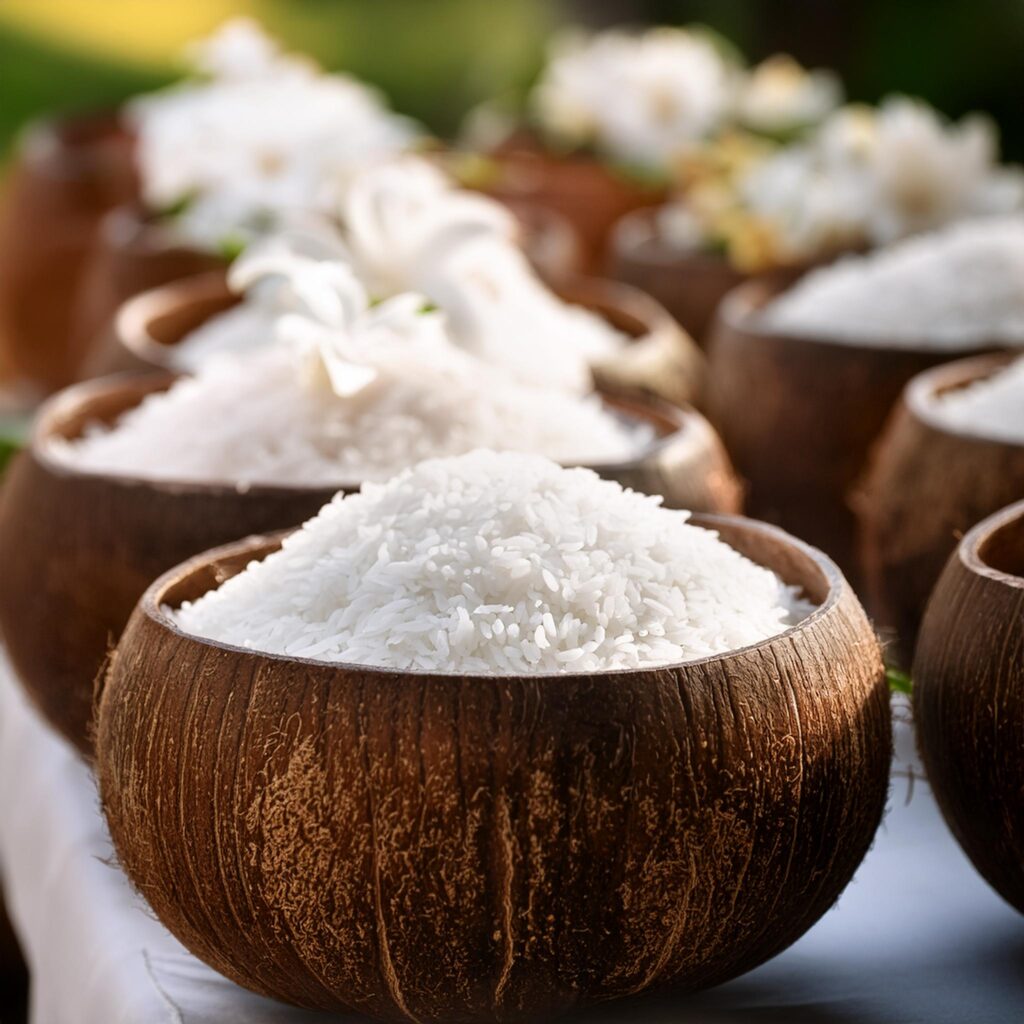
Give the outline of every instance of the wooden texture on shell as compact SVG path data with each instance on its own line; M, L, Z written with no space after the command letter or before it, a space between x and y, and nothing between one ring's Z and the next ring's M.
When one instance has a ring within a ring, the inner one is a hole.
M572 224L582 243L583 270L598 273L603 268L610 232L619 218L635 209L656 204L664 198L665 187L648 185L632 180L595 158L578 154L559 155L548 151L533 138L517 136L488 155L496 167L496 178L483 190L503 201L525 200L557 210Z
M946 425L934 408L936 395L987 377L1014 358L1003 354L976 357L937 367L913 378L876 448L864 484L856 498L861 530L861 550L871 607L879 623L895 630L905 662L909 664L926 601L959 539L977 522L1024 496L1024 445L991 439Z
M138 598L157 575L193 554L246 535L296 526L316 513L338 490L358 490L359 481L333 486L291 487L254 486L242 492L230 485L175 483L79 471L48 452L51 437L75 437L87 422L110 422L149 393L169 387L172 375L152 372L81 384L56 396L43 410L28 449L13 462L0 497L0 628L15 671L40 710L71 741L88 753L94 681L110 646L117 640ZM702 416L691 410L609 397L605 400L629 417L648 421L658 438L632 461L593 466L600 474L646 492L664 494L670 506L725 512L740 511L741 491L721 443Z
M931 597L921 629L913 670L913 703L919 746L933 790L949 826L981 875L1010 903L1024 913L1024 501L987 518L968 533L950 559Z
M881 432L907 381L925 369L971 353L843 344L761 330L755 318L760 308L781 289L777 283L753 280L736 288L720 305L709 351L709 411L741 476L748 484L747 513L780 525L828 552L857 585L859 578L855 516L848 497L863 473L871 446Z
M6 176L0 220L0 368L49 392L74 380L82 355L73 344L72 329L76 297L101 218L108 210L132 197L137 188L129 138L113 115L91 115L37 123L28 129Z
M793 631L731 654L663 669L582 675L505 677L422 674L286 659L199 640L178 632L159 607L197 596L277 545L262 537L193 559L152 586L134 613L107 676L99 714L98 769L103 801L120 861L165 925L199 957L248 988L301 1005L363 1012L385 1021L526 1021L651 988L693 989L721 982L769 958L797 939L838 897L872 841L886 798L890 754L889 703L877 642L848 584L821 554L765 525L724 517L698 517L739 549L804 587L823 607Z

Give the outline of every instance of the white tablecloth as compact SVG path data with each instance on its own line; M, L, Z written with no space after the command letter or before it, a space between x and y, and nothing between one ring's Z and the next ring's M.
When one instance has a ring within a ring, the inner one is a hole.
M588 1022L647 1024L943 1024L1019 1024L1024 1018L1024 919L1000 901L976 875L944 827L925 784L918 780L908 803L906 778L895 776L888 815L874 847L837 907L786 953L742 978L696 998L662 997L636 1005L611 1004L585 1016ZM10 913L31 970L31 1024L314 1024L335 1018L292 1009L246 993L193 959L152 917L114 865L90 773L69 748L40 722L0 663L0 872ZM910 754L909 731L904 725L898 732L897 772L906 771Z

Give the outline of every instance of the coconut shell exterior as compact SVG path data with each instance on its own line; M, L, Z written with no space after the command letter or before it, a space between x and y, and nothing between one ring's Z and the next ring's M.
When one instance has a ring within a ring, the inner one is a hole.
M862 555L871 607L878 622L895 632L903 661L909 665L927 599L960 538L977 522L1024 496L1024 446L963 432L946 425L934 409L936 395L985 378L1008 363L1013 356L996 354L959 361L922 373L911 382L877 446L863 486L855 501L859 513Z
M809 269L810 264L781 266L754 275L736 268L725 256L712 253L682 251L660 239L656 223L657 209L641 209L628 214L619 220L613 231L607 265L609 277L635 286L659 302L702 347L707 346L711 329L718 306L727 294L741 284L755 277L781 287L792 283Z
M49 451L53 437L76 438L88 422L111 422L149 394L170 386L172 374L149 373L86 383L63 392L43 408L29 447L12 462L0 496L0 631L15 670L32 699L48 720L83 752L90 752L94 681L145 587L164 571L196 553L246 535L297 526L315 514L339 490L358 490L358 482L333 486L289 487L253 486L242 492L229 485L176 483L78 471ZM594 466L600 474L649 493L664 493L668 505L712 511L739 511L742 493L720 441L697 412L608 398L625 415L651 423L658 438L632 461Z
M947 823L980 874L1015 908L1024 913L1024 505L1022 501L981 522L965 536L947 565L931 597L921 629L913 670L913 705L919 745L929 779Z
M0 365L4 372L49 392L72 381L78 371L81 355L71 342L76 297L102 215L135 195L137 185L130 138L113 114L98 114L37 123L26 130L6 179L0 214Z
M727 655L662 669L578 675L504 677L420 674L281 658L182 635L159 608L198 596L276 546L260 537L192 560L152 586L133 615L107 676L99 715L98 770L103 801L120 862L165 925L198 957L247 988L303 1006L364 1013L379 1020L434 1022L529 1021L654 988L698 989L746 971L790 945L834 903L869 847L885 805L890 753L889 700L877 642L853 593L831 561L779 531L742 519L698 517L739 549L803 586L823 607L787 634Z
M592 157L581 154L558 154L548 151L533 137L518 135L488 154L495 168L494 180L488 183L485 192L503 201L526 201L551 208L565 217L573 226L582 244L582 267L586 273L599 273L603 268L612 227L624 215L636 209L654 205L662 201L666 193L665 187L644 184Z
M758 325L757 312L783 288L779 283L755 280L737 287L720 305L709 350L709 412L747 486L747 513L784 527L819 547L835 559L857 586L860 582L856 519L849 494L865 472L869 453L910 378L932 366L971 354L959 351L854 345L769 332Z
M128 205L110 212L100 225L95 246L76 301L72 342L82 354L84 376L96 376L110 371L115 317L120 306L135 295L161 285L202 274L226 269L226 262L219 254L198 250L177 239L169 227L152 218L139 205Z

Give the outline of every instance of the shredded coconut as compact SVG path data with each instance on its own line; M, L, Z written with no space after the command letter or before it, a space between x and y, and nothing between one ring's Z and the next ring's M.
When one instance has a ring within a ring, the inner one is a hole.
M934 407L942 422L954 429L1000 441L1024 445L1024 358L1019 358L1006 367L986 378L978 380L967 386L942 393L935 398Z

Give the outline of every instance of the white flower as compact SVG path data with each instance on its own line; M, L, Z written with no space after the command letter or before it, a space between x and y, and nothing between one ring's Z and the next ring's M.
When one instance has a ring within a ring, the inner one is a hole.
M416 136L410 123L388 111L378 93L344 75L326 75L304 61L282 54L249 25L234 25L197 52L201 70L213 74L212 79L186 83L134 101L128 111L138 137L138 154L145 202L157 211L186 205L176 224L185 239L203 248L214 248L227 242L242 244L313 210L327 210L335 201L334 183L356 165L407 149Z
M803 68L789 55L779 54L765 60L750 72L745 80L737 100L737 116L742 123L753 130L775 135L787 133L812 126L823 120L842 100L842 86L837 76L830 71L820 70L809 71Z
M189 44L185 50L186 60L193 70L220 79L265 77L294 65L300 59L286 55L278 43L264 32L257 22L247 17L237 17L227 21L208 37Z
M265 280L283 281L291 298L292 311L280 313L276 321L277 339L296 348L304 358L311 382L326 381L337 396L349 399L391 376L408 372L410 361L427 361L451 347L442 314L424 311L427 303L423 296L405 292L373 305L366 289L348 264L332 260L319 260L296 254L282 245L269 245L240 260L230 282L235 289L249 288Z
M613 30L588 38L573 36L556 43L546 69L533 94L534 107L544 131L571 145L592 145L610 159L660 170L669 169L672 159L719 128L732 103L736 71L706 37L683 29L655 28L638 35Z
M421 292L439 302L448 260L478 238L495 237L515 245L519 226L505 206L483 195L456 187L444 173L423 159L410 156L363 169L351 179L339 202L340 238L343 250L373 295L380 297L411 290Z
M979 213L1005 213L1021 207L1024 189L1020 175L997 167L998 147L996 134L991 122L980 116L969 117L956 124L946 124L927 103L896 97L883 103L877 114L875 143L870 156L870 171L875 191L868 231L873 241L882 243Z

